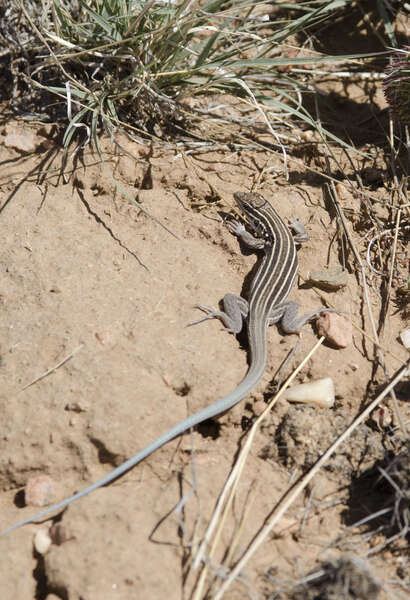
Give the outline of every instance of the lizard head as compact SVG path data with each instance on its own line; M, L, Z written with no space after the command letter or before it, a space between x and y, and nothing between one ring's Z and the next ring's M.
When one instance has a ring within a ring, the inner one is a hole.
M244 215L250 227L258 237L265 239L266 241L270 240L269 227L267 212L269 212L270 204L261 194L244 192L234 192L234 198L240 210Z
M267 200L260 194L251 192L252 193L244 192L234 192L234 198L237 204L242 211L246 214L251 214L255 209L259 209L268 204Z

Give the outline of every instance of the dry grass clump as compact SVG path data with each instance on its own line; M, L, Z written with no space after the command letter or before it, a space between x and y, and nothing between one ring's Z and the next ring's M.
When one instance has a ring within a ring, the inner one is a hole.
M367 563L360 559L347 556L342 556L341 558L325 562L317 569L308 575L305 579L289 597L289 600L375 600L379 597L381 587L374 577Z

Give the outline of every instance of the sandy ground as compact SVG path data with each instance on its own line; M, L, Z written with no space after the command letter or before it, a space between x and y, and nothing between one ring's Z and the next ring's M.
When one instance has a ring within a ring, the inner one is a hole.
M126 154L106 144L106 168L90 150L69 167L67 183L54 172L38 177L38 171L59 166L47 160L50 143L25 156L0 142L0 196L2 240L0 251L0 398L2 418L0 428L0 530L36 512L36 508L23 506L21 491L30 477L48 473L55 483L55 501L94 482L180 420L233 390L247 370L246 338L227 334L216 319L187 329L186 324L200 317L196 302L216 306L226 292L241 293L256 256L241 253L238 242L225 228L217 211L233 208L232 192L251 189L256 171L266 160L262 153L213 153L185 159L120 139ZM73 504L59 518L67 540L60 545L54 544L44 557L33 551L34 532L51 524L25 526L0 540L0 597L5 599L118 600L165 597L172 600L188 597L198 575L188 568L251 420L272 393L271 383L298 337L281 335L274 326L268 332L269 354L267 372L250 397L213 423L166 445L116 482ZM354 342L343 351L322 345L297 378L299 382L332 376L337 397L333 410L279 402L257 434L210 572L222 574L218 566L230 548L229 565L238 559L292 481L312 464L381 388L385 381L381 368L374 372L372 343L354 329ZM353 495L350 483L400 443L395 418L387 430L370 419L361 426L291 508L224 597L228 599L265 597L277 590L271 578L285 582L299 577L325 558L339 557L344 551L332 544L366 509L370 496ZM300 273L341 263L335 218L324 199L321 181L293 163L290 180L268 175L259 188L283 217L299 217L307 226L311 239L299 251ZM359 277L350 254L347 287L327 294L336 307L349 313L356 324L370 332ZM397 336L405 326L400 311L390 309L382 335L389 374L394 372L407 355ZM387 587L380 597L389 598L388 580L397 578L398 558L387 550L368 560L375 577ZM307 312L323 305L315 290L297 285L290 296ZM174 236L121 196L107 170L111 169L120 184L169 230ZM310 326L285 373L298 364L314 344L316 338ZM380 308L377 277L369 280L372 308L377 318ZM351 216L360 214L360 200L348 194L343 201ZM403 420L410 419L409 403L398 395ZM40 141L47 140L47 131L33 130ZM272 167L281 172L280 156Z

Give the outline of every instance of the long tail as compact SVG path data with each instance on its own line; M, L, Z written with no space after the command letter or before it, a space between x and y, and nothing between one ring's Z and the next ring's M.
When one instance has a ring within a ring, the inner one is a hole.
M127 460L109 473L86 488L50 507L6 529L0 533L1 537L25 525L46 517L51 514L66 507L73 502L82 498L97 489L108 484L129 470L169 441L187 431L191 428L210 418L214 417L230 409L250 393L264 373L266 361L266 356L264 351L265 356L257 357L262 360L257 360L253 357L252 364L245 377L235 390L223 398L180 422L135 455Z

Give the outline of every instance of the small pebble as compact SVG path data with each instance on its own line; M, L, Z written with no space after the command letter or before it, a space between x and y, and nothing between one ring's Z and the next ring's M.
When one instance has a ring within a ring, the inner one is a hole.
M60 523L54 523L50 528L49 533L52 543L58 546L62 545L62 544L74 537L68 532L66 527Z
M352 327L351 322L336 312L324 312L319 317L316 322L317 333L321 336L325 336L326 340L335 347L340 348L345 348L352 343Z
M410 349L410 328L408 328L400 333L400 338L402 343L406 349Z
M36 532L33 540L33 544L35 549L39 554L43 555L47 553L52 543L51 537L50 537L48 529L41 529Z
M302 132L300 136L303 141L308 142L320 142L322 138L318 132L313 130L307 130Z
M35 477L30 478L27 483L25 489L25 502L26 506L44 507L54 502L55 488L53 480L47 475L40 475Z
M31 153L35 151L41 144L37 137L33 131L19 130L8 132L3 141L5 147L14 149L22 153Z
M347 285L348 281L348 276L347 271L340 267L336 267L332 269L323 269L311 272L308 277L307 281L317 286L326 290L331 291L337 290Z

